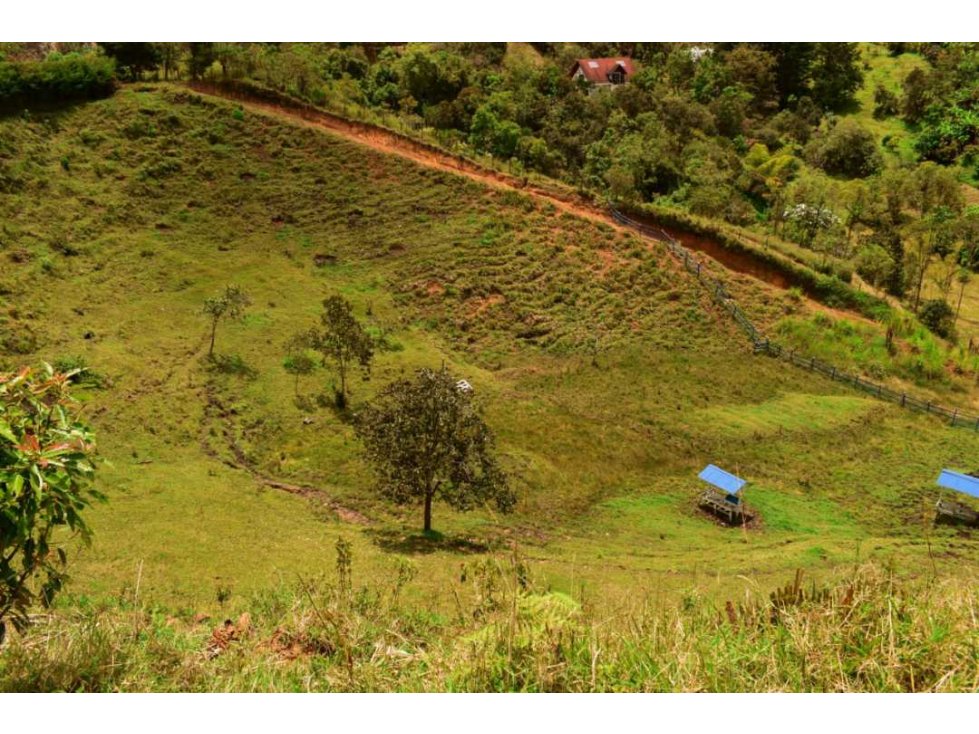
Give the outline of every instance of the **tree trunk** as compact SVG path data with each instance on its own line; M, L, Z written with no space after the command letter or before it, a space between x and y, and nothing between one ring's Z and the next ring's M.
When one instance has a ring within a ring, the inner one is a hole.
M430 492L425 494L424 511L424 532L429 533L431 530L431 526L432 504L433 496Z
M914 305L913 310L916 315L919 308L921 292L923 287L923 282L926 270L927 270L927 260L919 271L917 281Z
M215 318L212 323L212 330L210 340L210 344L208 356L213 358L213 353L214 349L217 321Z
M956 312L955 321L956 325L958 321L964 294L964 290L966 283L962 282L960 292L960 298L959 296Z
M344 396L346 396L346 368L345 361L342 355L338 357L338 371L341 382L340 392Z

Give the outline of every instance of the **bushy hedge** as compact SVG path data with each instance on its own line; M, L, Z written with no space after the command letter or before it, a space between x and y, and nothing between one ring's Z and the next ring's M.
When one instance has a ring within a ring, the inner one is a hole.
M83 54L72 53L64 55L54 54L39 62L10 62L0 61L0 107L22 107L40 103L45 104L71 100L100 98L113 93L115 77L115 62L110 58L95 54Z
M850 178L863 178L878 172L884 163L873 133L852 120L845 119L832 127L816 135L805 148L805 154L809 163L820 168L831 175L838 175Z

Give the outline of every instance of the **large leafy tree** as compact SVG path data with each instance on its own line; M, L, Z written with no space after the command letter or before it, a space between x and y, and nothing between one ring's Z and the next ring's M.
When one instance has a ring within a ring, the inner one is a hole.
M29 609L37 603L49 604L65 582L67 557L64 548L56 545L54 535L59 528L65 527L88 541L90 532L81 514L91 501L102 497L92 486L95 445L91 430L79 419L69 392L72 378L79 370L61 374L46 365L38 373L26 368L17 373L0 374L0 641L4 634L7 620L20 631L27 626Z
M883 165L883 158L878 148L874 134L856 122L849 119L845 119L840 122L817 134L806 147L805 154L809 162L830 174L853 178L870 176L878 171Z
M185 54L185 49L183 44L175 42L162 42L157 44L159 53L160 63L163 69L165 80L169 80L172 72L179 77L179 68L180 62Z
M323 312L321 316L321 328L314 327L298 337L294 344L311 348L321 353L326 361L334 366L340 381L340 386L335 395L336 403L339 408L346 407L347 391L347 377L350 367L356 364L368 375L374 348L373 340L353 314L353 305L341 296L334 295L323 300Z
M423 528L428 533L432 527L432 504L438 498L461 512L492 501L501 512L509 512L515 504L515 496L494 455L492 434L474 403L471 389L457 381L444 367L440 370L420 369L412 380L404 379L391 384L359 415L357 432L364 444L367 458L376 472L378 493L400 505L421 504L423 508Z
M766 111L777 107L776 80L777 61L774 55L752 44L738 44L724 58L731 80L752 96L752 107L758 111Z
M809 42L795 42L789 43L769 42L758 44L761 48L775 58L775 83L780 102L784 106L808 94L808 82L816 44Z
M929 76L925 71L919 68L915 68L910 71L903 81L903 95L900 102L902 115L907 123L914 124L920 122L932 101L932 92L929 82Z
M812 97L819 106L834 111L844 110L853 103L855 92L859 89L864 77L860 63L860 53L857 43L824 42L816 44L812 72Z
M145 42L101 42L97 44L104 50L106 54L116 59L117 65L121 75L132 81L138 80L144 71L156 69L162 60L160 44Z
M207 71L213 64L216 58L215 51L215 44L210 42L190 42L188 45L189 56L188 57L188 66L190 73L192 79L201 79Z

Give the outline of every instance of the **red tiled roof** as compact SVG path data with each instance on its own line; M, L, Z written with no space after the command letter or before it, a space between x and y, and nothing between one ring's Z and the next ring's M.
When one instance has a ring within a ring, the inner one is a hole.
M615 71L620 66L626 77L631 76L634 71L633 60L628 57L614 57L610 58L578 59L570 71L573 76L580 67L587 81L595 83L609 83L608 75Z

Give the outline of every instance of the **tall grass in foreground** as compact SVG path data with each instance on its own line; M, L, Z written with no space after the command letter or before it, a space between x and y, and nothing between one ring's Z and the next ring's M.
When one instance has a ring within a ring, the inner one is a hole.
M237 620L218 624L121 599L107 605L80 604L39 620L26 636L8 640L0 655L0 691L908 691L971 691L979 687L979 639L975 589L942 582L899 579L882 566L862 566L831 588L808 586L800 575L768 597L752 595L718 604L688 594L676 607L646 604L613 617L600 618L572 597L535 588L519 559L486 558L464 566L453 594L456 609L448 615L404 603L402 596L413 570L407 561L391 588L356 586L351 581L349 547L339 547L337 579L303 580L253 596Z

